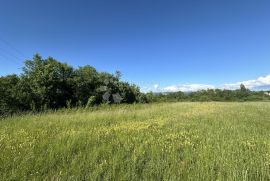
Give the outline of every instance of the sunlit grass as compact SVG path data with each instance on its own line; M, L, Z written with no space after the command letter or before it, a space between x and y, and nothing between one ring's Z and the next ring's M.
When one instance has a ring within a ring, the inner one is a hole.
M256 103L163 103L159 104L106 106L93 110L80 109L62 110L40 114L19 116L0 120L0 180L116 180L244 180L270 180L270 103Z

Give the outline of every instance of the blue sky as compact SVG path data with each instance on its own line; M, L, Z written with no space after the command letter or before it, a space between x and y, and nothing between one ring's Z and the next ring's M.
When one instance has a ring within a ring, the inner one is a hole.
M33 54L38 52L44 57L50 56L76 67L89 64L101 71L113 72L119 69L123 74L123 79L138 85L145 91L158 91L191 90L201 88L224 87L233 88L243 81L251 88L270 86L270 25L270 0L133 0L48 0L44 1L30 0L2 0L0 8L0 76L12 73L20 73L24 59L31 58Z

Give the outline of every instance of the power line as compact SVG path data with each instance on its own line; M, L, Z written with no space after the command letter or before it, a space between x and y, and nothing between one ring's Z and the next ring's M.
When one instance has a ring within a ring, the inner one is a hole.
M19 50L9 42L2 37L0 35L0 44L1 46L2 43L2 47L0 46L0 48L2 51L2 53L0 52L2 54L2 58L4 53L5 54L4 57L11 57L11 60L10 58L7 60L12 61L14 61L21 64L24 61L28 58L24 53ZM0 34L2 34L1 31Z
M23 53L19 50L6 40L4 39L0 36L0 41L1 41L12 49L15 51L13 52L15 52L21 56L23 57L27 57L27 56L23 54L25 53Z
M0 48L1 52L0 50L0 55L3 55L1 56L9 59L7 60L12 60L12 61L17 63L21 63L22 59L23 58L20 58L16 55L11 52L10 52L5 49L1 47Z
M14 65L18 66L18 63L15 63L17 62L13 60L15 59L12 59L8 56L5 54L0 54L0 57L2 57L4 61L9 62L10 62Z
M13 65L17 67L22 65L20 64L23 64L23 60L24 62L28 57L23 53L11 44L11 43L4 39L0 36L0 57L2 57L2 60L13 64ZM23 69L21 68L16 68L21 71ZM0 65L1 65L2 63Z

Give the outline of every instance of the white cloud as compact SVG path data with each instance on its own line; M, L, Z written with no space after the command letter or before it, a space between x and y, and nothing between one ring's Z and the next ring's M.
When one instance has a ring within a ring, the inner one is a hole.
M266 86L270 86L270 75L266 75L268 76L262 76L254 80L250 80L239 82L227 84L224 84L223 88L226 89L238 89L240 85L240 84L244 84L248 89L255 89L259 87Z
M153 88L154 87L156 89L160 88L159 87L159 84L154 84Z
M225 89L232 90L239 89L240 85L240 84L244 84L246 88L253 90L257 90L270 89L270 75L266 75L268 76L262 76L258 78L253 80L249 80L233 83L224 84L219 86L210 85L206 84L187 84L173 85L165 87L160 86L159 84L155 84L149 87L144 87L143 89L144 91L142 92L151 92L149 91L158 92L178 92L176 91L188 92L202 90L219 88L220 89Z
M152 84L154 85L146 86L141 87L141 91L146 93L147 92L151 92L149 91L156 92L162 92L162 89L161 91L162 88L160 88L159 84Z
M216 87L212 85L200 84L184 84L182 85L177 85L169 86L162 89L165 91L170 92L174 92L179 91L186 92L195 91L207 89L213 89Z

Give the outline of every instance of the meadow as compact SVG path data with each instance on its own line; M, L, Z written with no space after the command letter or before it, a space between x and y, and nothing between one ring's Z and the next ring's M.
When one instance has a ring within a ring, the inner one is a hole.
M186 103L167 103L145 104L102 106L92 109L65 109L36 114L29 114L5 118L0 121L0 180L270 180L270 102L219 103L221 102L196 103Z

